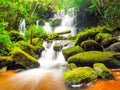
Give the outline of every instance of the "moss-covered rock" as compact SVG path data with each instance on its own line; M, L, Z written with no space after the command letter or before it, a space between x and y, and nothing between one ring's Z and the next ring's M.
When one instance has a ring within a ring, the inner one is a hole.
M81 44L81 47L86 51L103 51L103 49L100 44L99 45L96 41L92 40L85 40L87 41L83 41Z
M10 39L11 41L16 42L22 40L23 40L23 36L17 31L10 31L9 33Z
M108 39L104 39L101 43L101 45L105 48L109 46L114 43L120 41L116 38L106 38Z
M103 40L108 38L112 38L112 35L108 33L99 33L95 36L95 40L98 42L104 41Z
M12 57L10 56L0 56L0 68L1 68L8 65L9 63L13 62Z
M101 32L102 32L103 28L101 27L96 27L98 28L94 28L88 29L83 31L78 34L75 42L75 45L80 45L82 41L84 41L88 39L92 39L95 38L95 35Z
M45 48L41 45L34 46L30 44L29 43L24 41L19 41L21 42L17 42L15 45L15 47L19 47L24 51L32 56L36 58L39 58L41 55L41 53L44 49Z
M70 47L62 50L62 52L66 60L71 56L84 51L83 50L80 46L72 46L74 47Z
M93 66L94 70L96 71L98 76L103 79L115 79L111 71L102 63L95 63Z
M70 63L66 65L66 69L67 68L71 70L77 68L76 64L74 63Z
M33 57L19 48L13 48L15 49L11 52L12 56L12 59L17 63L27 68L34 68L39 67L39 65L38 60L37 60Z
M54 50L57 51L61 51L63 47L61 43L62 42L57 42L59 43L55 43L53 47Z
M63 79L66 85L79 84L86 82L91 82L89 81L93 80L97 78L97 74L96 73L92 68L88 67L81 67L65 72L63 76Z
M91 66L95 63L104 63L107 67L114 68L120 68L120 60L119 56L120 58L120 53L113 52L109 52L108 50L108 52L94 51L90 51L86 52L82 52L78 54L72 56L68 58L68 63L74 63L78 66L87 66L85 65L90 66Z

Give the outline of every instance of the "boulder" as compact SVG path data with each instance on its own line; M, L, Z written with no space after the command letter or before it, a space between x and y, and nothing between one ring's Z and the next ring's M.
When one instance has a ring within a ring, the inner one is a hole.
M83 49L79 46L73 46L62 50L63 56L64 56L66 60L71 56L72 56L78 53L83 52Z
M101 45L105 48L109 46L114 43L118 42L119 40L116 38L106 38L108 39L104 39L101 43Z
M94 70L96 71L98 76L103 79L115 79L111 71L102 63L95 63L93 66Z
M66 65L66 69L67 68L70 70L77 68L76 64L72 63L70 63Z
M78 34L76 40L75 41L75 45L79 45L83 42L81 41L84 41L88 39L94 39L96 34L100 33L101 32L103 28L101 27L96 27L98 28L94 28L88 29L83 31Z
M112 68L120 68L120 53L114 52L109 52L111 51L106 52L98 51L90 51L86 52L82 52L78 54L74 55L70 57L69 57L67 61L69 62L67 63L74 63L78 66L91 66L92 67L94 63L104 63L107 67Z
M26 68L35 68L40 66L37 59L36 59L30 55L19 48L13 48L15 49L11 52L12 56L12 59L17 63L25 67Z
M63 79L66 85L70 86L71 85L81 84L84 83L89 82L97 78L97 74L92 68L88 67L81 67L65 72L63 76Z
M19 47L20 48L24 51L37 59L41 56L41 53L44 49L45 48L41 45L36 45L35 42L33 43L34 45L29 44L29 43L24 41L20 41L20 42L15 43L15 47ZM34 41L35 41L35 40L34 39ZM37 46L34 46L35 45Z
M117 43L114 43L105 49L105 51L115 51L120 52L120 42L115 42Z
M110 38L112 38L112 35L108 33L99 33L95 36L95 40L100 43L102 41L105 39Z
M103 49L100 44L99 45L96 41L92 40L85 40L87 41L83 41L81 44L81 47L86 51L103 51Z

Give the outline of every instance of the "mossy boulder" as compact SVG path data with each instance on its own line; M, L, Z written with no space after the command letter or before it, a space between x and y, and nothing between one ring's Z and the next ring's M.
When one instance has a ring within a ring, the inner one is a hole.
M112 38L112 35L108 33L99 33L95 36L95 40L98 42L104 41L103 40L108 38Z
M112 44L104 50L108 51L115 51L120 52L120 42L117 42Z
M76 40L75 41L75 45L80 45L82 41L84 41L88 39L94 39L96 34L100 33L101 31L102 33L103 28L101 27L96 27L98 28L94 28L88 29L83 31L78 34Z
M102 63L95 63L93 66L94 70L96 71L98 76L103 79L115 79L111 71Z
M15 31L10 31L9 33L10 39L11 41L16 42L24 39L23 34L22 36L19 32L14 30Z
M17 63L27 68L35 68L40 66L37 59L36 59L30 55L19 48L14 48L12 52L11 51L12 57L12 59Z
M32 56L36 58L39 58L41 55L41 53L44 49L45 48L41 45L34 46L29 43L24 41L20 41L21 42L17 42L15 45L15 47L19 47L24 51Z
M12 62L13 62L12 57L10 56L0 56L0 68L4 67L5 66L6 66Z
M103 49L100 44L99 44L94 40L86 40L85 42L84 40L81 44L81 47L86 51L103 51Z
M106 38L108 39L104 39L101 43L101 45L105 48L109 46L114 43L118 42L119 40L116 38Z
M92 68L88 67L81 67L65 72L63 76L63 79L66 85L69 85L67 86L72 85L79 84L89 82L97 78L97 74Z
M66 69L67 68L71 70L77 68L76 64L74 63L70 63L66 65Z
M57 42L59 43L55 43L53 47L54 50L57 51L61 51L63 47L61 43L62 42Z
M78 53L83 52L83 49L79 46L73 46L62 50L62 52L66 60L71 56L72 56Z
M119 56L120 58L120 53L114 52L109 52L111 51L106 52L98 51L90 51L86 52L82 52L78 54L74 55L70 57L69 57L67 61L69 62L67 63L74 63L78 66L93 66L94 63L104 63L107 67L114 68L120 68L120 60Z

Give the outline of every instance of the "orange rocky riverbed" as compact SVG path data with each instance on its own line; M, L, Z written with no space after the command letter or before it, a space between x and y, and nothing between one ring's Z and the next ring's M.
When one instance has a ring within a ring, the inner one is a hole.
M14 81L10 81L9 78L16 75L16 72L14 71L8 71L4 72L0 72L0 90L22 90L20 89L25 90L31 90L31 87L31 85L35 85L34 84L33 82L32 84L32 81L26 84L24 87L20 88L20 84L22 83L19 83L19 85L16 84L19 79L19 78ZM34 89L32 89L33 90L69 90L68 88L65 87L62 81L63 80L61 80L57 78L55 80L55 78L53 79L50 73L46 73L48 74L44 75L42 80L40 81L42 82L37 82L39 83L35 86L34 87ZM120 90L120 73L118 70L117 72L113 72L113 73L116 78L116 80L98 80L96 84L89 88L85 89L86 90ZM74 90L82 90L80 89L73 89ZM71 88L70 90L71 90L72 90Z

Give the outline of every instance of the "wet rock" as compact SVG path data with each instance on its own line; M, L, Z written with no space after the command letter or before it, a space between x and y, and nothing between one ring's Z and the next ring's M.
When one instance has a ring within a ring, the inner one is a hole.
M111 71L102 63L95 63L93 66L94 70L96 71L98 76L103 79L115 79Z
M75 41L75 45L79 45L83 42L81 41L84 41L88 39L94 39L96 34L97 34L103 30L103 28L101 27L96 27L98 28L94 28L88 29L79 33L77 36L76 40Z
M36 59L30 55L19 48L13 48L15 49L11 52L12 54L12 59L17 63L27 68L35 68L40 66L37 59Z
M97 74L92 68L88 67L81 67L65 72L63 76L63 79L66 85L71 86L69 85L74 85L84 83L89 82L97 78Z
M83 41L81 44L81 47L86 51L103 51L103 49L100 44L99 45L96 41L92 40L85 40L87 41Z
M80 46L73 46L62 50L62 52L66 60L71 56L84 51L83 50Z
M99 33L95 36L95 40L100 43L102 41L105 39L110 38L112 38L112 35L108 33Z
M117 43L114 43L107 48L105 48L105 51L115 51L120 52L120 42L115 42Z
M92 67L94 63L104 63L107 67L112 68L120 68L120 59L114 57L120 57L120 53L115 52L111 52L107 51L109 52L94 51L89 51L87 52L82 52L78 54L74 55L70 57L69 57L67 61L69 62L67 63L74 63L78 66L91 66Z
M109 46L114 43L118 42L118 39L116 38L106 38L108 39L104 39L101 43L101 45L105 48Z

